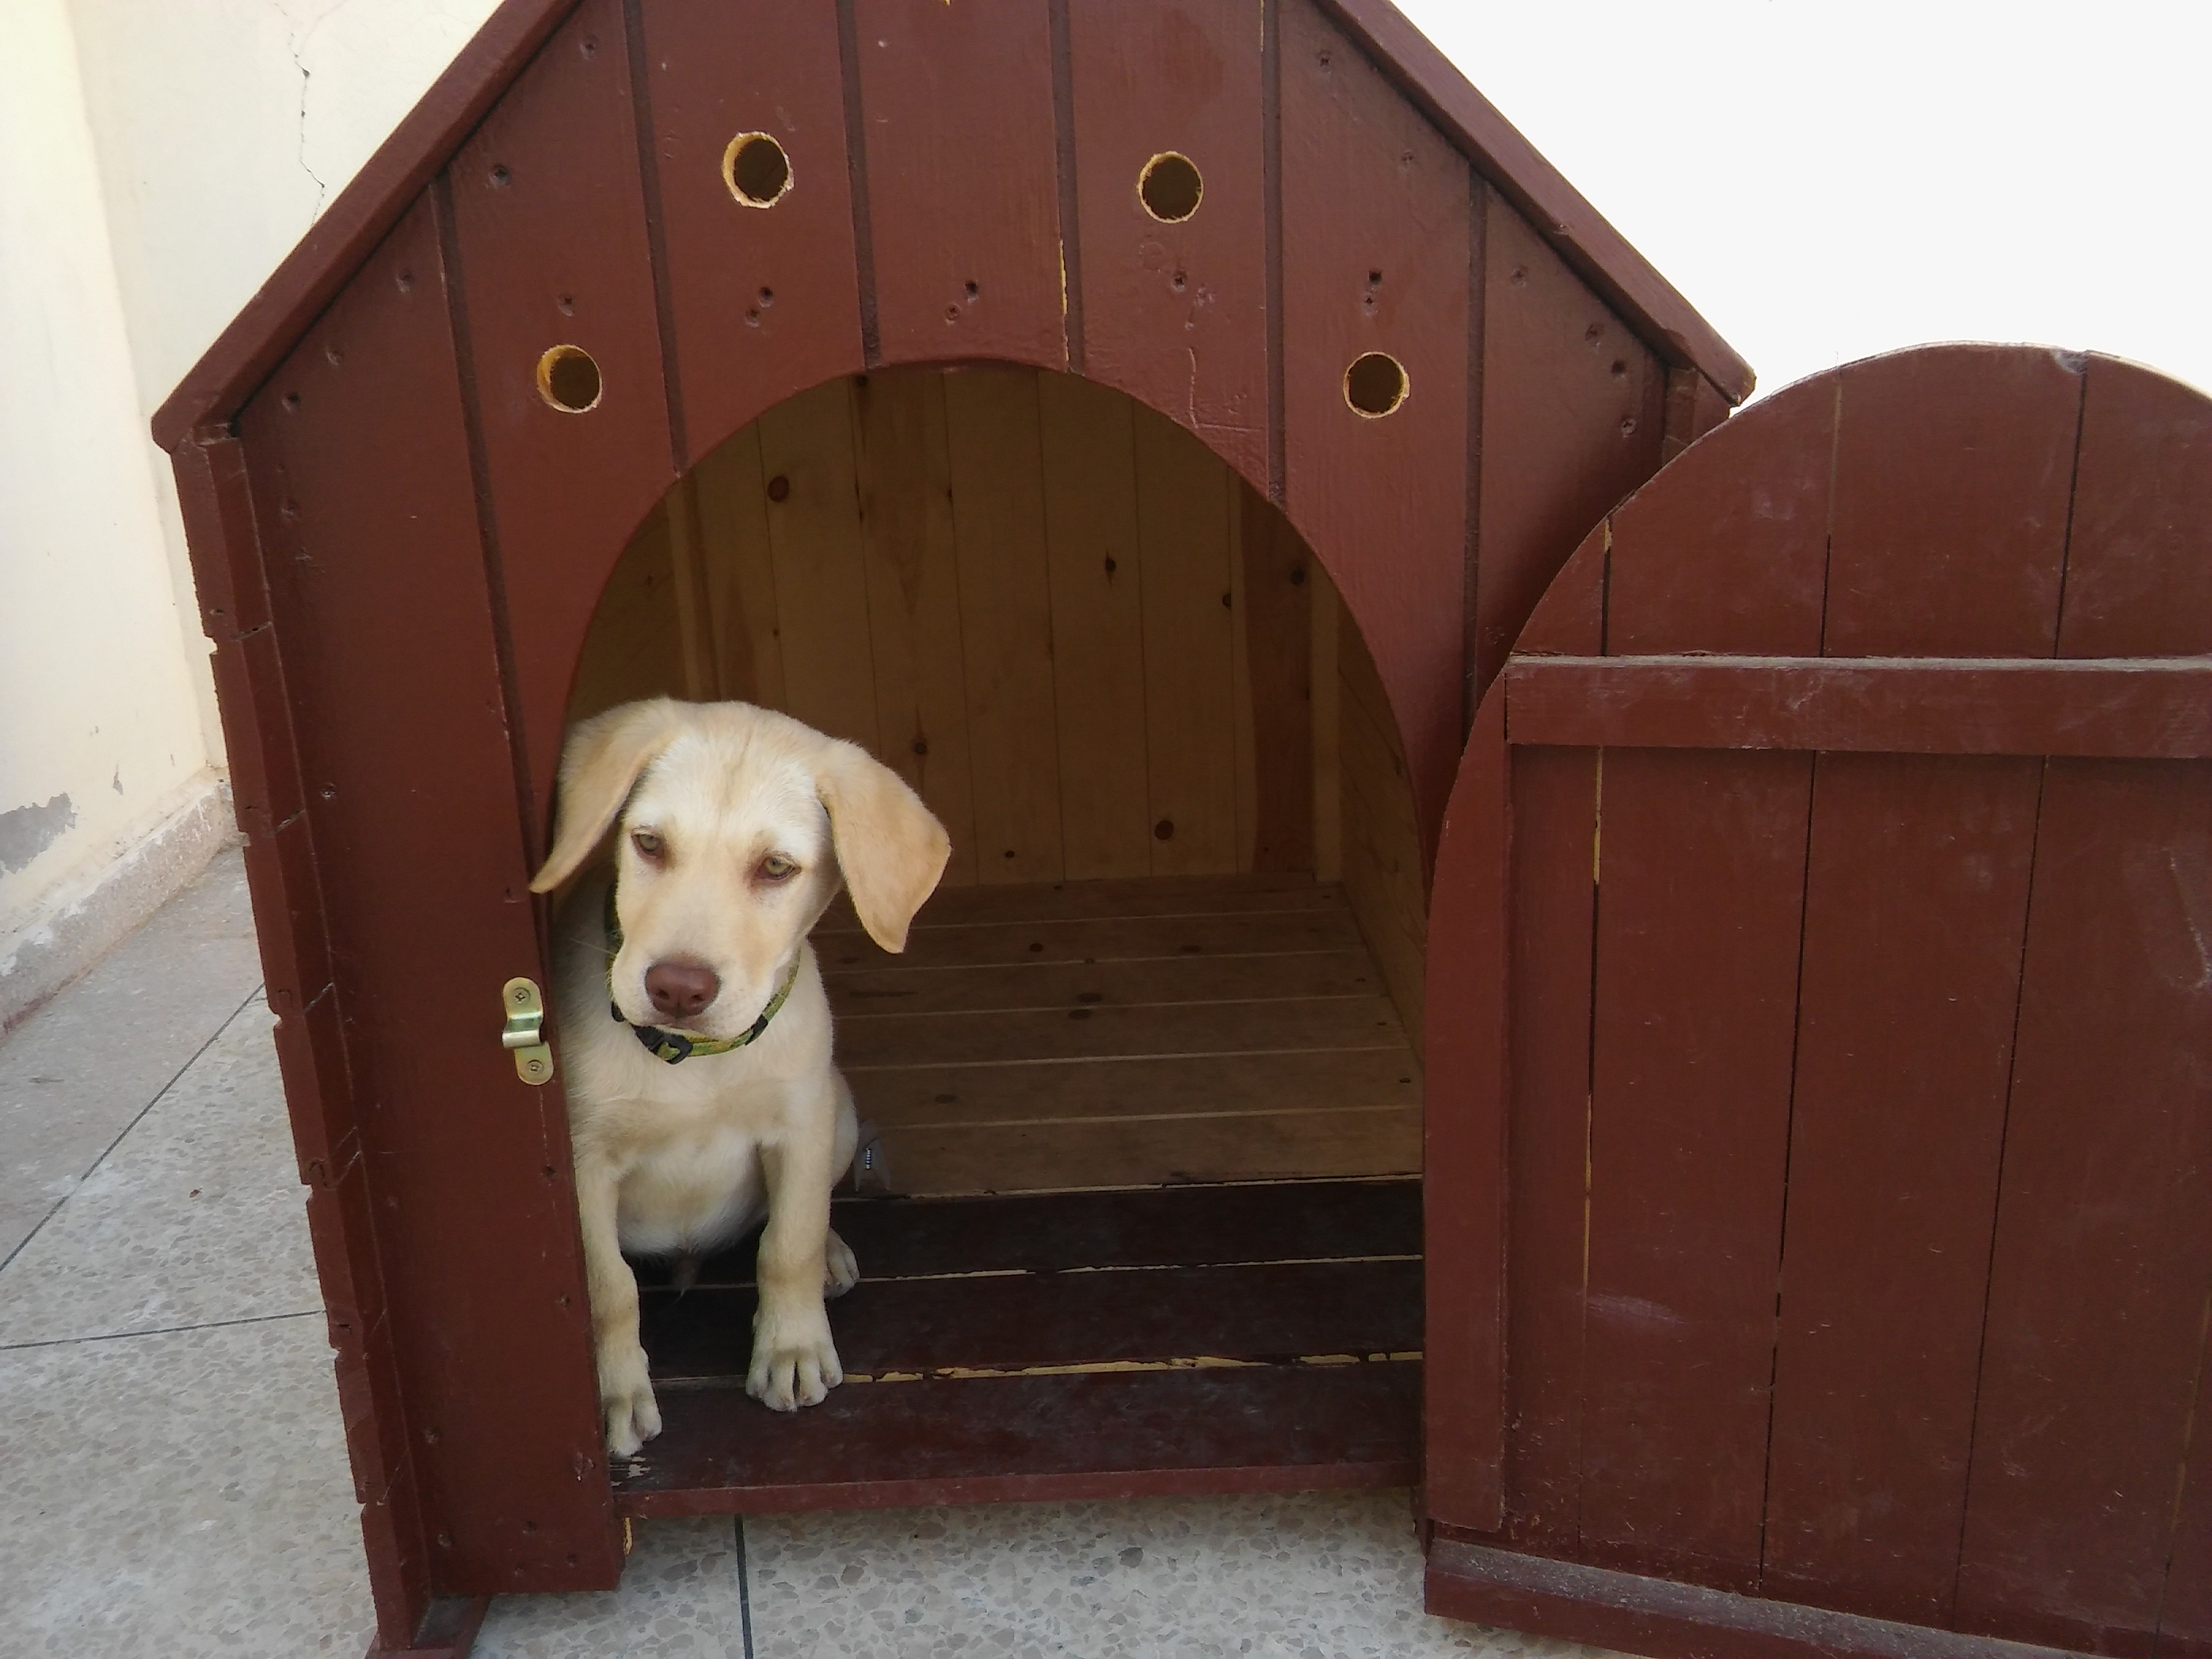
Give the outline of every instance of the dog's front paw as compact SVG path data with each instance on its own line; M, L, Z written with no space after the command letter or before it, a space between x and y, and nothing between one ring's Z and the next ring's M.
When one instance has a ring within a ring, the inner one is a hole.
M850 1290L860 1279L860 1270L854 1252L835 1231L827 1234L825 1260L825 1297L838 1297Z
M817 1301L807 1308L780 1314L763 1307L756 1320L755 1340L746 1387L748 1394L772 1409L787 1412L822 1402L830 1389L842 1382L843 1375L823 1309Z
M641 1346L634 1340L625 1344L609 1343L602 1346L597 1358L599 1389L609 1452L617 1458L635 1457L644 1442L660 1433L662 1424L648 1376L647 1358Z

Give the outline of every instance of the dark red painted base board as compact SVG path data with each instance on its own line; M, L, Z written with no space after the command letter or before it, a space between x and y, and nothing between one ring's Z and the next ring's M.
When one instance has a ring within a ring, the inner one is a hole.
M1423 1246L1419 1181L1414 1178L1270 1182L963 1198L842 1197L833 1205L833 1224L860 1261L865 1282L981 1271L1044 1274L1099 1267L1164 1267L1418 1256ZM699 1288L750 1286L758 1237L754 1233L702 1263L696 1279ZM649 1292L669 1283L665 1265L648 1261L635 1263L640 1288Z
M1034 1371L1036 1368L1167 1364L1206 1358L1289 1364L1310 1356L1409 1356L1421 1348L1421 1278L1419 1261L1282 1263L861 1282L830 1307L832 1329L846 1374L860 1378L951 1370ZM753 1290L697 1288L678 1299L658 1292L647 1297L641 1328L656 1388L707 1388L742 1382L749 1366L755 1303Z
M1776 1601L1437 1538L1430 1551L1425 1577L1425 1609L1434 1614L1665 1659L2059 1659L2061 1650Z
M694 1289L679 1295L651 1268L641 1272L641 1325L665 1427L640 1459L614 1469L615 1507L624 1515L659 1516L1412 1484L1419 1455L1421 1290L1419 1182L1402 1180L1295 1182L1004 1197L851 1201L836 1206L836 1223L861 1262L862 1282L830 1307L832 1328L849 1379L817 1408L774 1414L743 1394L754 1310L750 1241L706 1264Z
M848 1383L812 1410L780 1418L731 1389L668 1389L660 1395L665 1430L614 1483L617 1511L642 1516L1412 1485L1418 1469L1420 1366L1415 1361Z
M489 1607L489 1597L452 1596L433 1601L421 1628L409 1646L396 1650L372 1645L366 1659L468 1659Z

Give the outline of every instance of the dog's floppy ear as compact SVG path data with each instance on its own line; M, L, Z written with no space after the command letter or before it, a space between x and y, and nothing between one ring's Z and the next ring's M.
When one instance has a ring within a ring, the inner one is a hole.
M620 705L574 726L565 740L559 776L558 830L552 852L530 884L533 892L547 892L571 876L581 866L617 818L641 774L675 737L682 724L680 707L673 699L659 698Z
M887 951L902 951L913 916L933 890L948 860L951 844L947 832L904 781L851 742L829 742L817 772L817 791L830 817L835 850L859 919L872 938Z

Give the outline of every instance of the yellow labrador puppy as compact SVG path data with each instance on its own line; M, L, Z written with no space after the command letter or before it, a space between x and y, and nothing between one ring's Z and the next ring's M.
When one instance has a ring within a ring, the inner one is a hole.
M579 884L556 927L556 997L602 1404L610 1451L629 1457L661 1427L639 1337L636 1281L622 1255L702 1255L767 1218L757 1258L758 1297L747 1392L777 1411L818 1403L843 1379L823 1304L859 1277L852 1254L829 1228L830 1191L854 1157L857 1124L851 1094L832 1062L831 1019L809 933L844 881L866 932L889 951L902 950L913 915L936 886L950 852L946 832L904 781L854 744L831 739L787 716L739 702L695 704L662 698L622 706L575 726L563 749L557 842L532 887L546 892L570 878L619 821L613 868Z

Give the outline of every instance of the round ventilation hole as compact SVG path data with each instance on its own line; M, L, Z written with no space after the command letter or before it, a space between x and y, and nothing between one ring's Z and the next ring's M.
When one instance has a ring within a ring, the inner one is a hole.
M1348 368L1344 378L1344 393L1346 402L1356 412L1367 418L1380 418L1395 411L1406 399L1409 389L1407 374L1402 366L1387 353L1372 352L1361 356Z
M763 132L740 133L732 140L725 153L721 169L725 183L737 200L746 206L764 209L775 206L789 191L793 182L788 156L777 139Z
M537 391L546 404L561 411L580 414L596 407L603 392L600 372L595 360L584 349L568 343L550 347L538 360L536 374Z
M1188 158L1173 151L1154 155L1142 169L1138 183L1139 197L1147 214L1162 222L1179 222L1191 218L1202 201L1203 184L1199 170Z

